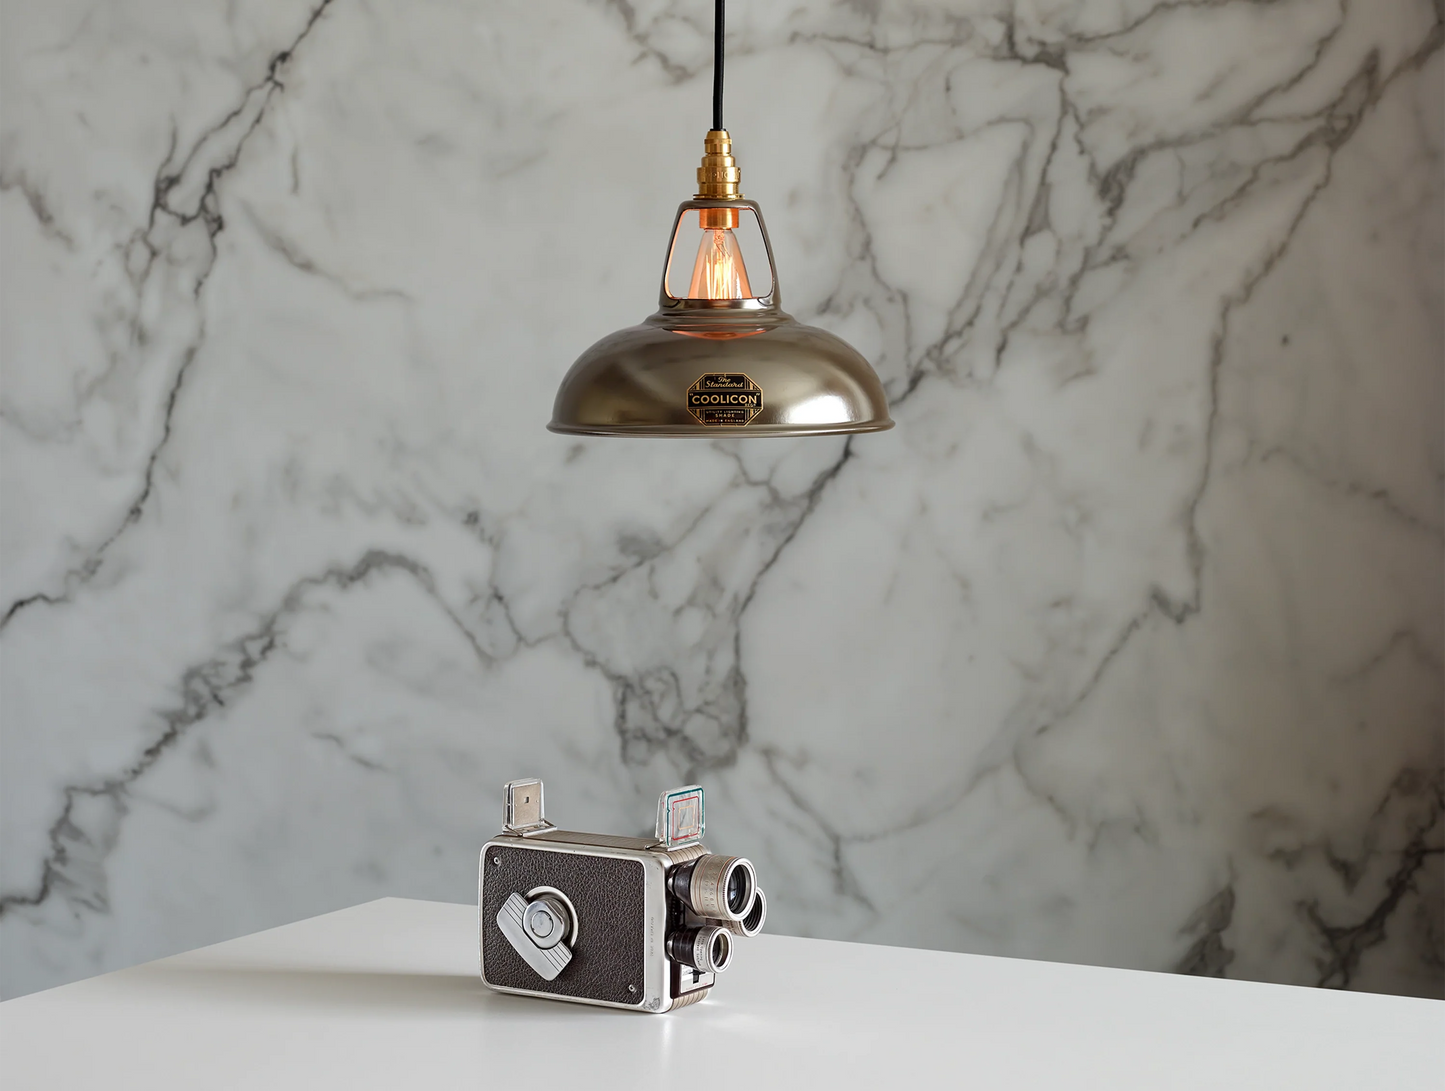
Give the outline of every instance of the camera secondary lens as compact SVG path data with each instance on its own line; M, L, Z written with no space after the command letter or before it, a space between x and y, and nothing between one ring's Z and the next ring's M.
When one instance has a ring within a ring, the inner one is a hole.
M760 887L756 892L753 904L744 918L742 924L747 935L755 935L760 931L766 916L766 897Z
M752 906L757 885L754 866L745 858L707 854L696 859L676 866L669 876L670 889L695 915L719 920L740 921Z
M755 893L754 901L741 921L728 921L726 926L733 935L739 935L749 937L756 935L761 931L766 918L766 898L762 889L758 888Z
M668 955L676 961L703 972L721 973L729 966L732 952L731 935L726 929L716 926L708 926L702 928L685 930L669 935L666 941Z

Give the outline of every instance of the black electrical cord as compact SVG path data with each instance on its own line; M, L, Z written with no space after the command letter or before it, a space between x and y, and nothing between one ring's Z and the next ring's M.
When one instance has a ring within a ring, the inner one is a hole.
M723 98L724 41L725 33L725 0L716 0L715 8L714 74L713 97L713 130L720 130L724 129L722 108Z

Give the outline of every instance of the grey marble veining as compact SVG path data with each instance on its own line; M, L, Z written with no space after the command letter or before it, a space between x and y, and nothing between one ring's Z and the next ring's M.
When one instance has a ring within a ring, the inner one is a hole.
M1445 600L1445 244L1442 240L1442 10L1431 1L732 3L727 114L747 190L769 217L786 309L851 340L885 378L898 428L883 435L798 441L575 441L544 431L557 381L587 343L650 312L672 209L690 194L710 93L710 5L671 2L73 3L8 3L3 13L0 629L0 992L13 995L384 894L467 900L505 778L543 775L552 817L570 827L637 833L663 787L697 778L709 788L710 841L757 861L779 932L1439 996L1445 993L1442 604Z

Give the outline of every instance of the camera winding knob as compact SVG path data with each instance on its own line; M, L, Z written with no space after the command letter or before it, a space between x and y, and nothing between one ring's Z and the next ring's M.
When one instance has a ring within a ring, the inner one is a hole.
M549 895L541 895L529 903L523 914L523 927L528 936L537 947L544 950L554 947L561 942L570 926L568 911L557 898Z

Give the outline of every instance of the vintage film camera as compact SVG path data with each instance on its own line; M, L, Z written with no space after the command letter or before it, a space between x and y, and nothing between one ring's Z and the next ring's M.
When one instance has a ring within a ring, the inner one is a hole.
M660 1013L701 1000L730 963L735 939L761 931L767 903L748 859L710 854L701 843L705 822L703 788L694 785L663 793L659 801L655 839L560 831L544 818L541 780L515 780L505 785L504 831L482 849L479 870L480 965L483 983L499 991Z

